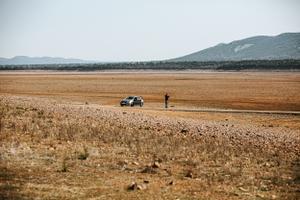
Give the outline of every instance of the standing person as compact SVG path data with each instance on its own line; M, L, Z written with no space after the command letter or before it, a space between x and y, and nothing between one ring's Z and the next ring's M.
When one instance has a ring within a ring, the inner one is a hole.
M167 110L168 106L168 101L170 97L167 92L165 95L165 107Z

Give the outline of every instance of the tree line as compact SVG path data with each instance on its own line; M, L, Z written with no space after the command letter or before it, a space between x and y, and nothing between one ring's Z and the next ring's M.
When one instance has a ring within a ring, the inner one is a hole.
M90 71L113 70L213 70L222 71L231 70L235 71L246 70L300 70L300 60L289 59L285 60L254 60L232 61L218 61L197 62L193 61L187 62L156 61L142 62L133 62L111 63L101 63L67 64L45 64L23 65L0 65L0 70L51 70L74 71Z

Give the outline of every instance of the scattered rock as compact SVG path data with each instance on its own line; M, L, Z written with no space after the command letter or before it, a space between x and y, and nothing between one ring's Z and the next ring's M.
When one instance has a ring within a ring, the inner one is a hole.
M256 194L257 197L261 198L265 198L266 197L262 194Z
M154 168L160 168L161 166L161 164L159 162L155 161L152 166Z
M132 182L128 187L127 189L130 190L134 191L135 190L143 190L147 189L147 186L144 184L137 184L136 182Z
M124 166L128 165L128 161L126 160L122 161L119 161L117 164L120 166Z
M153 168L152 166L146 166L141 172L141 173L145 173L156 174L157 172L157 168Z
M149 184L149 181L148 180L144 180L144 183Z
M188 129L184 128L181 130L181 133L188 133Z
M271 164L267 162L263 165L266 167L271 167Z
M262 185L260 188L261 191L269 191L269 189L266 185Z
M193 178L193 174L191 170L190 170L186 173L185 177L192 178Z
M147 189L147 186L144 184L138 184L137 187L138 190L143 190Z
M248 190L242 187L239 187L240 190L244 192L248 192Z
M132 182L128 187L127 189L130 190L136 190L137 188L137 183L136 182Z
M131 163L135 165L138 166L139 164L139 163L135 161Z
M175 184L173 180L169 182L168 185L174 185Z

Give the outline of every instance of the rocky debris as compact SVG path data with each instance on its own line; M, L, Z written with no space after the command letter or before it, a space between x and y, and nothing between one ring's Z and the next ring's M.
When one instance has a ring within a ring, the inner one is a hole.
M127 190L132 190L130 191L139 190L143 190L147 189L147 185L145 184L139 184L135 182L133 182L128 186Z
M262 194L256 194L256 198L257 197L264 199L266 197Z
M172 180L167 184L170 185L174 185L176 183Z
M248 192L248 190L242 187L239 187L240 190L244 192Z
M154 168L151 166L146 166L141 172L141 173L145 173L154 174L158 173L158 168Z
M153 168L160 168L161 166L161 164L159 162L155 161L152 165Z
M183 130L182 128L180 132L185 134L186 133L190 132L189 131L187 128L183 128Z
M192 171L190 170L186 173L185 177L189 178L193 178L194 177Z
M138 190L143 190L147 189L147 186L144 184L138 184L137 187Z
M103 107L99 105L92 104L84 105L85 106L75 104L61 103L54 100L44 99L42 100L37 97L24 97L4 96L1 101L6 104L14 106L18 106L24 108L31 108L34 110L44 110L44 114L51 113L64 116L67 111L69 120L77 120L79 117L83 119L89 117L89 120L93 120L93 123L111 127L118 127L124 129L139 130L153 132L157 134L165 134L176 135L177 133L181 133L185 135L194 135L201 136L204 140L210 138L214 137L214 139L230 139L230 143L233 145L243 145L243 143L249 144L250 140L256 148L266 148L266 144L268 149L280 150L284 149L295 154L299 151L299 146L300 140L299 135L300 131L285 128L276 126L270 128L267 124L265 127L259 127L254 124L243 124L235 123L233 127L231 122L228 127L222 126L223 122L219 122L211 120L191 119L177 118L170 116L163 116L158 113L157 114L149 113L143 110L138 110L138 109L127 111L118 108L110 107Z
M127 160L123 160L125 161L119 161L117 164L122 168L120 169L125 170L127 168L128 162Z
M264 165L264 166L269 168L269 167L273 166L268 162L267 161Z
M268 186L264 185L261 185L260 190L263 191L269 191L269 190Z
M139 164L139 163L135 161L133 162L132 163L132 164L138 166Z
M136 190L137 189L137 185L139 185L135 182L132 182L128 187L127 189L130 190Z

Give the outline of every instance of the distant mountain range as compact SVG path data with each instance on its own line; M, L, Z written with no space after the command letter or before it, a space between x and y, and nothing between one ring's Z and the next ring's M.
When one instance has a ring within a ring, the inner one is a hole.
M19 56L15 56L17 57L9 58L0 58L0 65L15 65L40 64L61 64L88 63L95 62L93 61L89 61L78 59L69 58L51 57L35 57Z
M185 56L173 59L167 60L176 62L181 61L231 61L254 60L272 60L295 59L300 59L300 33L284 33L277 36L257 36L235 41L231 42L227 44L222 43L213 47L202 50Z
M223 43L217 45L213 47L202 50L185 56L173 59L166 60L162 62L187 62L196 61L200 62L213 61L232 61L255 60L273 60L296 59L300 59L300 33L284 33L277 36L257 36L231 42L227 44ZM69 58L51 57L37 57L17 56L9 59L7 58L0 58L0 65L20 65L43 64L72 64L81 63L79 64L88 63L96 63L96 61L90 61L78 59ZM101 62L97 62L98 64Z

